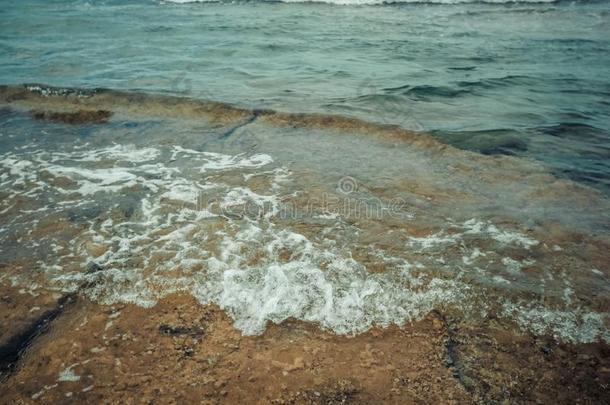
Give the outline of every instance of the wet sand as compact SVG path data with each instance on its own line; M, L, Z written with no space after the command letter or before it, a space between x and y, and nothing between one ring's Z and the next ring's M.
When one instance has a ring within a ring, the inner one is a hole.
M493 323L470 329L434 310L421 321L406 324L402 327L376 328L352 337L338 336L301 321L288 320L278 325L270 324L261 336L244 336L232 326L232 320L215 306L202 306L189 296L172 294L147 310L133 305L101 306L79 297L65 307L44 333L40 334L20 357L14 369L4 373L1 390L4 403L74 403L91 402L114 403L303 403L326 404L349 403L521 403L603 403L609 400L610 350L606 344L559 344L552 338L513 333L494 327ZM53 294L42 292L36 297L2 286L2 341L28 327L34 317L53 307Z

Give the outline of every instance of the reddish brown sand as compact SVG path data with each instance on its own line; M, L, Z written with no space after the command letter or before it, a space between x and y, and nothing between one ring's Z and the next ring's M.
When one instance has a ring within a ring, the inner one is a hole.
M375 329L354 337L336 336L307 323L289 320L279 325L269 324L265 334L258 336L244 336L232 326L231 318L214 306L202 306L188 295L172 295L148 309L131 305L101 306L76 296L50 324L47 331L33 340L12 371L6 372L0 390L2 403L314 403L326 404L349 403L607 403L610 399L610 348L604 344L574 345L559 344L551 339L515 334L492 327L473 329L464 327L438 313L431 313L424 320L399 328ZM55 304L58 295L44 292L35 297L3 285L0 315L2 344Z

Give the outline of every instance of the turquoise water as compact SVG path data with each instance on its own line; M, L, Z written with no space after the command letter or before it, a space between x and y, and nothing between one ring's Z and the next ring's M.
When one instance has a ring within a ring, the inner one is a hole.
M153 1L3 1L0 13L0 84L38 83L60 86L101 87L187 95L197 98L218 100L252 108L270 108L295 112L314 111L346 115L428 131L451 144L489 154L516 154L541 160L557 174L591 184L606 192L610 191L610 7L607 2L561 2L557 3L340 5L315 3L195 3L181 4Z

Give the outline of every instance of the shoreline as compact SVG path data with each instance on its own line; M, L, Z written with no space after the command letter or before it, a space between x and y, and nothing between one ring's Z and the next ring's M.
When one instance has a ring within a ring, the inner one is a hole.
M216 306L201 306L190 296L174 294L147 309L131 305L102 306L80 297L54 320L47 331L32 342L14 370L1 385L5 400L48 401L129 401L137 391L139 402L171 402L190 401L206 403L287 403L310 404L387 402L396 403L442 402L447 403L475 403L508 400L512 402L603 402L610 399L610 392L604 382L610 377L610 347L604 343L562 344L549 337L517 334L490 326L469 327L434 311L420 321L406 324L402 327L376 328L352 337L334 335L309 323L290 319L278 324L269 323L264 333L257 336L245 336L235 329L226 314ZM26 313L28 296L12 292L14 312ZM3 286L3 295L11 291ZM17 318L10 323L20 325Z
M609 399L610 358L607 293L608 200L595 189L555 177L538 162L510 156L487 156L445 145L425 134L340 116L248 110L225 104L185 98L99 90L0 86L0 104L7 107L7 135L17 134L0 163L6 195L0 219L4 224L0 290L2 296L0 346L3 396L28 401L130 401L137 392L139 400L284 403L419 403L543 402ZM402 203L392 215L370 216L344 209L343 202L390 201L399 197ZM214 190L210 205L200 201L202 190ZM213 211L225 202L237 211ZM287 218L277 214L287 206Z

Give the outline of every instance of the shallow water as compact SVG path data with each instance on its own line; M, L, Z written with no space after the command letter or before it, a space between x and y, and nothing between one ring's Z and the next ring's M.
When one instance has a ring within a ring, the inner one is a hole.
M610 31L608 3L595 1L491 4L402 4L367 6L320 4L294 4L253 2L176 4L154 1L29 1L14 2L0 10L0 83L38 82L61 86L102 87L188 95L197 98L223 101L251 108L268 108L298 112L314 111L342 114L434 133L445 142L489 154L514 154L539 159L556 174L590 184L609 193L610 87Z
M66 293L77 291L101 304L132 303L149 307L173 292L189 293L203 304L215 303L230 314L238 328L247 334L262 333L268 320L279 322L291 317L314 322L339 334L361 333L374 325L386 326L419 319L435 308L476 325L491 319L537 334L551 334L562 340L586 342L608 339L608 252L609 201L595 190L553 177L539 164L511 157L491 157L448 147L423 135L349 119L305 114L259 113L186 99L104 91L93 93L48 89L15 87L3 89L0 168L2 200L0 207L0 261L5 263L1 278L33 294L42 289ZM65 111L113 107L107 123L65 124L28 111Z

